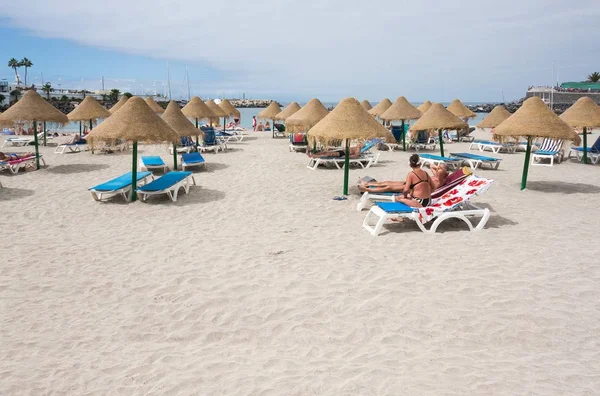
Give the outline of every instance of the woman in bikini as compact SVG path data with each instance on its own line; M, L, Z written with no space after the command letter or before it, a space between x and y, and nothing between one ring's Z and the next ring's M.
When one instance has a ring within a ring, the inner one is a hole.
M0 161L12 161L24 158L35 156L35 153L31 152L23 153L6 153L0 152Z
M406 178L406 183L404 184L403 195L395 197L395 201L403 203L411 207L425 207L429 205L431 201L431 194L434 189L434 182L427 172L420 168L420 159L418 154L412 154L409 160L409 164L412 169Z

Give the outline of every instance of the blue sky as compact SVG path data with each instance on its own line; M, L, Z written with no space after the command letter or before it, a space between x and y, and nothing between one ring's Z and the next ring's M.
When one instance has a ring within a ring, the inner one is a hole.
M105 87L137 92L165 90L167 60L170 66L173 97L185 96L184 73L188 64L192 95L239 97L243 91L247 96L302 101L316 96L325 101L335 101L347 96L377 101L384 97L406 96L411 101L449 101L457 97L464 101L501 101L503 91L507 101L522 97L528 85L550 85L553 79L553 60L559 81L583 80L589 73L600 70L597 21L600 16L600 2L581 0L569 4L561 0L506 0L501 3L469 0L458 2L431 0L425 3L401 0L306 0L301 3L290 0L230 0L219 2L201 2L194 0L164 1L151 3L146 0L102 1L80 0L71 4L61 0L30 0L25 4L11 0L0 0L1 59L29 57L35 64L30 71L30 82L41 82L41 74L55 86L99 89L101 76L105 76ZM0 66L0 78L15 79L10 68Z

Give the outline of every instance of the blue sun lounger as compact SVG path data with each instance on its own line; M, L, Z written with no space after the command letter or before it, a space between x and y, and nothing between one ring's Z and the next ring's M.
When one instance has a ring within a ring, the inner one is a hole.
M459 158L445 157L440 156L431 154L424 153L419 155L422 161L421 169L426 165L437 165L444 164L456 168L461 165L463 160Z
M598 163L600 160L600 135L592 146L587 148L587 152L588 160L594 164ZM579 161L583 161L583 147L578 147L572 146L574 147L570 147L568 158L570 158L571 154L575 154L576 157Z
M168 167L167 165L160 156L142 156L140 159L140 169L143 171L150 171L160 169L164 172L168 172Z
M483 164L489 165L491 169L498 169L501 159L498 158L482 156L468 153L450 153L451 156L458 158L467 163L473 169L481 168Z
M121 194L128 202L130 199L130 194L132 179L132 173L130 172L102 184L89 188L89 190L96 201L102 201L103 199L107 199L113 196ZM141 183L145 183L147 178L152 176L152 172L137 172L137 181L138 185Z
M187 167L201 166L205 166L206 162L205 160L200 153L196 152L185 154L181 155L181 159L182 169L185 171Z
M195 181L192 172L188 171L172 171L149 183L137 189L138 195L143 202L149 197L147 196L156 195L167 194L168 196L173 202L177 202L178 191L183 186L185 193L189 193L190 185L190 179L195 186Z

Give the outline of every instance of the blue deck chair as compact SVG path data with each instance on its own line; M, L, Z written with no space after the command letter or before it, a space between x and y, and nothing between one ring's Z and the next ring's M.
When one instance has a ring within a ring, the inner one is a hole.
M184 171L189 167L200 166L204 166L206 163L205 159L204 159L200 153L196 152L193 153L183 154L182 153L181 160L182 168Z
M555 160L559 163L563 161L564 152L562 147L563 145L563 139L548 138L544 138L538 150L532 153L532 165L549 166L553 166ZM549 159L551 161L547 164L540 162L545 159Z
M501 159L493 157L489 157L483 156L467 153L450 153L451 156L461 159L465 162L469 164L472 169L481 168L483 164L489 165L491 169L498 169Z
M223 149L222 145L218 142L215 131L214 127L203 127L199 128L204 132L203 142L199 147L201 151L213 151L217 152Z
M458 158L448 157L443 157L438 155L423 153L418 155L422 161L421 167L428 165L437 165L444 164L451 167L457 167L461 165L462 159Z
M137 189L138 194L141 200L144 201L149 197L147 196L156 195L167 194L170 199L176 203L178 194L180 188L184 188L185 193L189 193L190 185L190 179L195 186L195 181L192 172L188 171L174 171L168 173L153 181Z
M102 201L103 199L107 199L113 196L121 194L128 202L130 198L132 178L132 173L130 172L102 184L92 187L88 189L96 201ZM152 177L152 172L137 172L137 184L145 183L147 177Z
M166 173L169 170L167 165L160 156L140 156L140 169L143 171L151 171L159 169Z
M587 152L588 160L594 164L598 163L600 160L600 135L595 142L591 147L588 147ZM576 157L579 161L583 161L583 147L571 147L569 153L569 159L572 153L576 155Z

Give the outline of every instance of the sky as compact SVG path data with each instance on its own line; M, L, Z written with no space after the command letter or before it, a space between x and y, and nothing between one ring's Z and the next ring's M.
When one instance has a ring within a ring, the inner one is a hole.
M557 81L583 81L590 72L600 71L598 28L600 4L599 0L532 0L476 1L332 0L225 0L208 2L200 0L117 0L92 1L30 0L25 3L12 0L0 0L0 60L26 57L33 61L28 80L36 85L50 81L54 87L100 89L103 75L106 89L114 88L135 93L167 93L167 63L173 98L187 98L186 67L188 71L191 94L206 97L245 97L305 101L315 96L328 103L350 96L375 102L385 97L406 96L412 103L427 100L446 102L459 98L466 102L494 102L514 100L523 97L529 85L550 85ZM0 78L14 82L13 70L3 65L0 69Z

